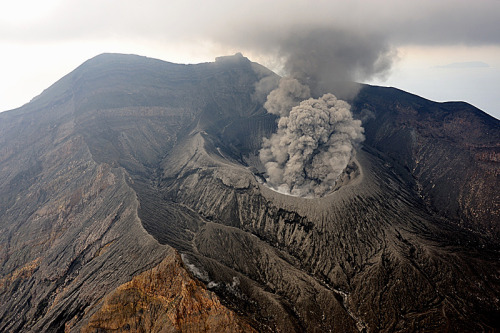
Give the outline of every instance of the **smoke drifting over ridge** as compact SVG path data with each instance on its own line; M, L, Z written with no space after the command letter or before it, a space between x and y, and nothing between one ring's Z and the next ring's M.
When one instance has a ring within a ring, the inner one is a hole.
M266 169L267 185L283 193L304 197L322 196L333 190L338 178L346 168L353 155L355 146L364 140L363 129L359 120L353 119L349 104L335 96L345 99L353 99L361 87L355 80L363 80L387 74L395 55L383 38L377 36L330 28L309 29L304 32L293 33L277 41L279 58L283 59L285 73L289 76L281 79L278 88L270 92L264 105L268 112L280 116L277 132L269 138L265 138L260 152L260 159ZM264 40L273 38L268 36Z
M330 28L317 28L292 34L280 43L279 55L285 60L285 68L286 75L297 79L310 88L313 95L319 96L325 93L332 93L343 99L351 99L356 95L360 87L357 82L366 80L376 77L385 77L388 73L397 54L381 36L374 35Z
M247 38L234 41L234 45L250 52L251 55L256 55L258 61L278 71L284 76L296 79L302 84L308 86L312 96L318 97L326 93L332 93L339 98L346 100L354 98L359 91L360 85L356 82L361 82L376 78L385 78L389 73L391 67L397 56L395 49L391 47L384 36L370 33L347 30L328 26L322 27L314 26L310 27L295 27L282 31L257 30L246 34Z

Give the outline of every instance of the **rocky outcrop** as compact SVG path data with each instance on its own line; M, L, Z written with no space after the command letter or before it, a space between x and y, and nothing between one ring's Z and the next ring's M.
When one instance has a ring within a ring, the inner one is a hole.
M90 318L88 323L82 328L81 332L126 332L130 331L139 332L256 332L244 320L220 303L219 299L214 293L207 290L204 285L193 279L184 266L179 255L172 250L158 265L136 276L130 281L120 286L106 297L100 309Z

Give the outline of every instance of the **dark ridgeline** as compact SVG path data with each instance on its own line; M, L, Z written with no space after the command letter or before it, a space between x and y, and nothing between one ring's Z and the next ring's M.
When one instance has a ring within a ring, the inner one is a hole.
M103 54L88 61L21 108L0 114L0 331L127 330L153 329L161 323L181 330L208 327L216 331L281 331L286 332L369 331L490 331L500 328L499 258L500 220L499 184L500 122L466 103L435 103L393 88L364 86L352 104L355 117L363 120L366 138L333 193L318 199L295 198L275 193L258 182L261 167L256 156L263 138L276 130L275 116L265 113L262 96L255 93L255 83L265 77L275 81L275 74L239 55L219 58L215 63L179 65L131 55ZM220 298L226 312L208 312L222 307L214 294L201 290L205 287L186 276L171 247L184 254L184 264ZM171 310L172 305L181 308L172 322L159 309ZM167 282L176 280L193 287L187 291ZM173 293L182 299L166 297Z

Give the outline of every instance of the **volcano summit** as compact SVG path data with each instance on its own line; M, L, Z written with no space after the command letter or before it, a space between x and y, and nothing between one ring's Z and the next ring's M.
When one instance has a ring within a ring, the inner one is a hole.
M214 63L180 65L132 55L103 54L85 62L23 107L0 114L0 331L106 332L111 331L330 332L497 331L500 326L500 224L499 172L500 168L500 122L469 104L458 102L436 103L394 88L363 85L356 96L344 102L330 94L317 94L239 55L218 58ZM269 105L280 96L269 92L288 85L295 92L284 111ZM272 190L285 184L292 196Z

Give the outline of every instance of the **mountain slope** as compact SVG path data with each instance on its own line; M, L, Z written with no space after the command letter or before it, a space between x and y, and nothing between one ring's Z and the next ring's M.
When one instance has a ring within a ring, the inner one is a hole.
M333 193L318 199L294 198L274 192L259 181L260 163L256 157L262 138L276 130L275 118L262 108L264 94L259 94L257 82L277 82L275 74L239 55L219 58L214 64L178 65L136 56L106 54L89 60L21 109L0 114L0 188L1 330L76 330L98 319L129 281L171 256L171 246L183 254L185 266L220 297L222 304L242 315L256 331L310 332L339 331L478 331L499 328L498 193L499 121L464 103L435 103L395 89L365 86L352 104L354 115L363 121L367 137ZM131 324L135 315L123 321Z
M110 331L142 331L147 332L168 331L177 332L181 331L196 332L206 331L221 332L255 332L252 328L232 312L222 305L214 294L206 290L200 282L193 280L189 273L183 265L180 256L172 250L159 265L136 276L131 281L120 286L105 299L102 307L92 316L81 332Z
M419 191L429 202L430 206L441 214L461 225L498 239L500 235L500 201L496 187L499 180L500 142L500 130L499 121L479 110L465 103L454 102L442 103L432 102L396 89L376 87L365 87L357 97L355 105L363 114L374 115L371 110L385 109L383 114L366 122L365 126L368 142L409 170L419 183Z

